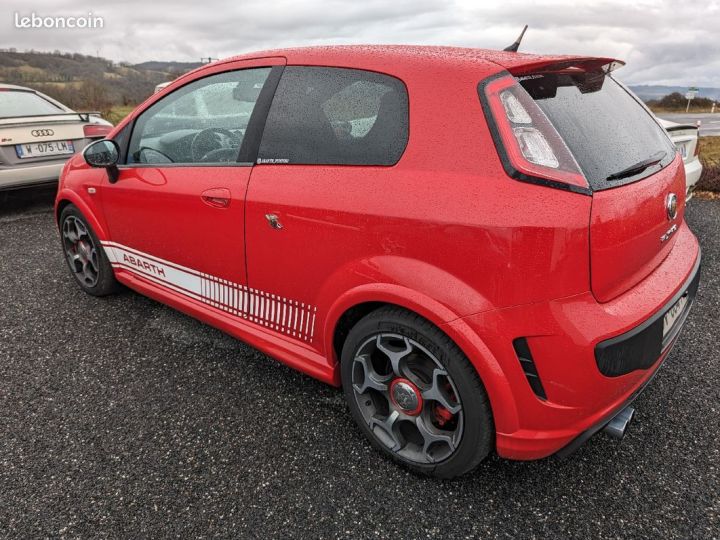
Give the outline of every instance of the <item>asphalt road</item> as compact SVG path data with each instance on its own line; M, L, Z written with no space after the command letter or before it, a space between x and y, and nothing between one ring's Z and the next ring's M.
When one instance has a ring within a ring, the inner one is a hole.
M720 345L717 328L720 317L720 201L692 200L688 217L704 248L704 276L694 310L678 343L656 380L636 402L636 419L622 442L599 435L569 459L521 463L492 458L471 475L449 483L419 478L390 463L369 447L352 423L340 392L299 374L219 332L130 291L105 299L90 298L76 287L64 266L49 206L50 194L43 194L36 203L16 199L0 213L0 534L4 537L206 537L210 536L352 538L716 538L720 536Z
M699 120L701 124L699 136L720 136L720 108L717 113L712 114L708 113L694 113L689 114L671 113L658 114L660 118L680 124L685 124L696 125Z

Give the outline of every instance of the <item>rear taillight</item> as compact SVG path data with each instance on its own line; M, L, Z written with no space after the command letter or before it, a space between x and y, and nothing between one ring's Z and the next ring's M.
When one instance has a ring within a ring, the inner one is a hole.
M700 151L700 142L699 137L695 142L694 153L693 151L693 156L698 156Z
M103 138L107 136L112 130L112 126L110 126L99 124L86 124L83 126L84 134L85 138Z
M487 119L490 123L496 145L508 175L516 179L582 193L590 194L589 185L580 168L569 149L544 113L512 75L506 75L481 83L480 92Z

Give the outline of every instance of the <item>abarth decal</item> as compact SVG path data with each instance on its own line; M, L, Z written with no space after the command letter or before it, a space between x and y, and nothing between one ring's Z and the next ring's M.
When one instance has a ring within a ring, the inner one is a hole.
M278 295L255 289L173 263L113 242L100 242L113 268L120 268L138 275L147 280L236 317L241 318L277 331L309 342L313 340L316 314L316 307Z

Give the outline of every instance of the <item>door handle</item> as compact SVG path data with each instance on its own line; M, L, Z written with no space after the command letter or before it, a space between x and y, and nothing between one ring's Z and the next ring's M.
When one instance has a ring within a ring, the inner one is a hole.
M212 207L219 208L225 208L229 207L231 200L231 194L229 190L225 188L213 188L205 191L200 195L203 202Z
M282 224L279 220L278 215L269 213L265 215L266 219L271 228L278 230L283 228Z

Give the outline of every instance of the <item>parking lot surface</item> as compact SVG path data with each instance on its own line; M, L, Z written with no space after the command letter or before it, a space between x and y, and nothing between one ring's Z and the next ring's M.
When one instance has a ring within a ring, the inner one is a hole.
M52 192L38 192L4 202L0 215L0 535L4 537L155 537L236 536L266 538L293 537L484 538L711 538L720 536L720 332L720 201L693 200L687 216L704 249L703 277L695 308L677 345L653 383L636 402L636 418L624 440L618 442L599 434L569 459L521 463L492 458L467 477L447 482L419 478L396 466L371 449L352 423L340 392L293 371L230 337L129 290L106 300L87 296L77 288L65 267L50 205Z

